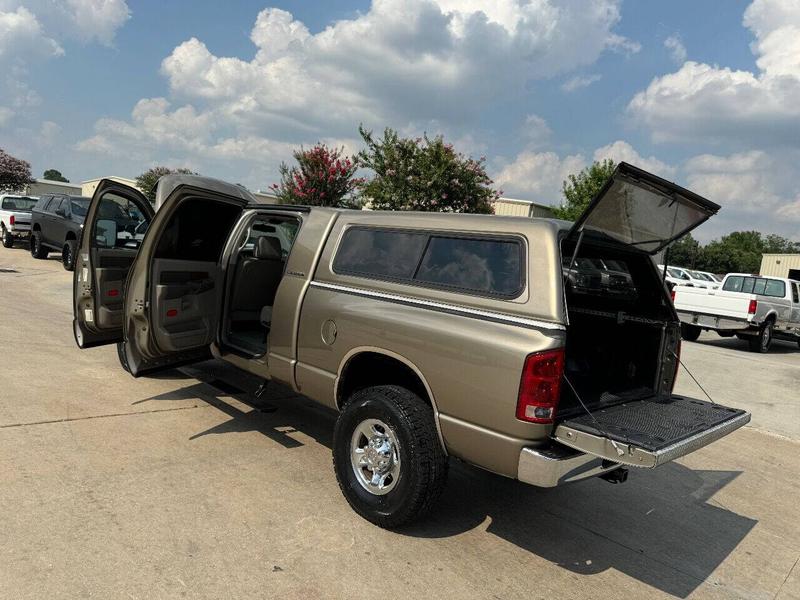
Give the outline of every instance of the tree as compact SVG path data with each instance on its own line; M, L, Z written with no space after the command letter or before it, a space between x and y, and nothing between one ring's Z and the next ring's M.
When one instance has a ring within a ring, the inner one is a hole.
M763 248L763 253L776 254L800 253L800 242L795 242L776 234L769 234L764 237Z
M669 263L675 265L700 269L704 261L703 248L698 241L693 238L691 234L687 234L676 241L669 248Z
M159 179L165 175L174 174L194 174L191 170L184 168L174 169L162 166L158 166L147 170L138 176L135 181L137 186L150 201L151 203L155 203L156 193L156 186Z
M566 200L561 206L554 209L556 217L567 220L574 221L586 210L592 199L596 196L612 175L616 166L613 160L607 159L600 162L596 161L589 167L585 168L576 175L572 174L568 175L568 180L562 183L562 192Z
M59 170L53 169L46 169L43 174L43 178L47 180L65 182L69 182L69 179L65 178Z
M283 203L335 207L353 207L357 205L352 195L362 180L355 177L358 162L352 158L343 156L343 148L330 148L323 144L318 144L309 149L300 148L292 153L298 165L290 167L284 163L280 164L281 183L270 186Z
M762 254L764 253L764 241L761 234L756 231L741 231L732 233L707 244L703 250L704 259L703 264L705 270L717 273L738 272L757 273L760 268Z
M444 142L442 135L430 139L427 135L413 139L399 137L396 131L386 128L382 138L376 140L371 133L360 126L359 131L367 147L358 154L360 166L371 169L375 176L361 185L361 193L371 202L371 208L385 210L408 210L490 214L494 212L491 202L499 198L502 193L491 188L493 182L485 172L485 157L477 160L456 152L451 144Z
M4 150L0 149L0 192L14 192L21 191L26 186L35 182L31 174L30 165L28 162L14 157L6 153Z

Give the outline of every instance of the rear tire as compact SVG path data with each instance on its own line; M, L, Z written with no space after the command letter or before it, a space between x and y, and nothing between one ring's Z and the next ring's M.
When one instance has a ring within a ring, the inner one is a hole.
M73 240L67 240L64 245L62 249L62 265L66 271L73 271L75 264L75 258L76 242Z
M12 248L15 240L14 235L4 227L2 227L2 245L6 248Z
M46 259L49 253L49 251L42 245L41 240L41 236L40 232L35 232L31 234L30 244L30 248L31 254L33 258L40 259Z
M336 423L333 444L333 463L340 489L353 510L367 520L383 528L395 528L419 519L429 512L444 489L448 467L447 458L440 443L431 406L410 391L395 384L368 388L355 392L344 407Z
M760 330L758 335L748 338L749 349L754 352L762 353L766 353L769 351L772 341L773 322L770 320L765 323Z
M699 338L701 332L701 328L697 326L683 323L681 325L681 336L683 340L694 342Z

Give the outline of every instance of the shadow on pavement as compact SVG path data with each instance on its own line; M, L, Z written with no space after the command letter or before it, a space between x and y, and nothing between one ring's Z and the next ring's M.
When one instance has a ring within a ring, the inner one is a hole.
M693 343L705 346L724 348L750 353L747 341L739 339L735 337L730 338L716 337L702 337L698 340L694 342L688 342L684 341L683 343ZM751 353L757 356L767 356L770 354L792 354L800 351L796 342L779 339L773 339L769 352L764 355L757 353Z
M736 478L741 472L693 470L674 462L654 470L632 470L627 484L613 485L596 478L554 489L536 488L451 460L450 477L444 494L433 514L422 522L401 530L397 534L421 538L445 538L469 532L489 520L488 532L578 575L592 575L612 568L673 596L685 598L706 580L747 535L757 522L708 501L721 489ZM225 376L224 367L211 372L213 379L149 398L153 401L200 399L226 413L230 419L190 438L227 433L258 431L288 449L304 445L288 434L299 432L330 448L336 413L274 383L260 400L243 388L254 391L258 381L237 375L235 381ZM244 409L225 398L232 398L250 408Z

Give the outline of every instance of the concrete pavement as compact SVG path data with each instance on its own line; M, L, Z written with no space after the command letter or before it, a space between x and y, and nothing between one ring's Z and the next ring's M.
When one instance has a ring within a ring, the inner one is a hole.
M258 382L216 361L135 380L120 369L112 346L79 352L71 336L71 278L56 259L37 261L22 249L0 251L0 598L247 598L359 598L368 596L434 598L800 598L800 410L796 393L800 380L800 351L788 344L766 356L749 353L735 342L704 334L698 343L684 343L683 360L715 400L753 411L752 425L683 459L653 471L633 471L627 484L615 486L596 479L553 490L536 489L454 462L441 507L428 520L401 532L387 532L366 523L351 511L338 490L331 466L330 447L334 415L285 390L274 389L260 401L251 395ZM702 397L690 378L681 372L678 391Z

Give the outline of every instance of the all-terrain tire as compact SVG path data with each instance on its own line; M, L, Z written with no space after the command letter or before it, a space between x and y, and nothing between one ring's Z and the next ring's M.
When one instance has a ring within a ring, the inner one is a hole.
M396 528L422 518L432 508L444 489L448 468L447 458L440 443L431 406L409 390L397 385L384 385L366 388L355 392L346 403L336 423L333 444L333 464L340 489L353 510L367 520L383 528ZM396 481L390 491L380 494L371 491L360 481L352 450L357 428L362 428L364 424L376 421L387 426L398 447L399 466Z
M694 342L699 338L701 332L701 328L697 326L683 323L681 325L681 336L683 340Z
M30 240L30 248L31 254L33 258L40 259L46 259L50 251L42 245L41 240L41 236L40 232L32 232Z
M761 328L758 335L750 337L748 341L750 351L761 353L767 353L771 347L773 336L772 336L774 324L772 320L768 320Z
M76 240L67 240L62 249L62 265L66 271L73 271L75 266Z
M6 248L12 248L15 240L14 235L3 226L2 229L2 245Z

